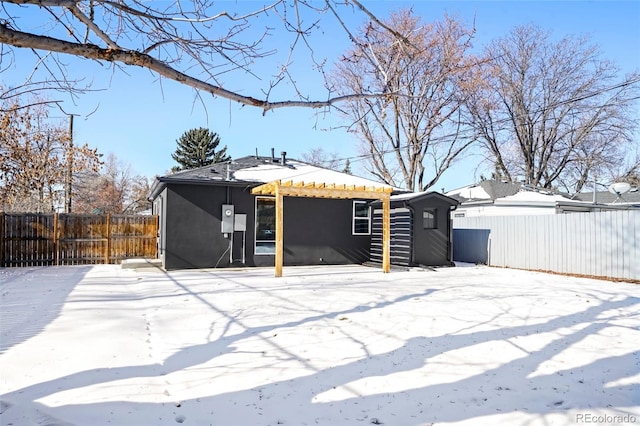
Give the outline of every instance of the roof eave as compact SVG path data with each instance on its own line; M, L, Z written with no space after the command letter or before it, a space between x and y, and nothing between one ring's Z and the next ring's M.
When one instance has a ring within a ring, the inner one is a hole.
M243 180L227 180L219 179L221 180L191 179L183 179L168 177L158 177L154 182L151 188L148 200L153 201L169 184L184 185L226 186L241 187L250 188L261 185L262 182L249 181Z

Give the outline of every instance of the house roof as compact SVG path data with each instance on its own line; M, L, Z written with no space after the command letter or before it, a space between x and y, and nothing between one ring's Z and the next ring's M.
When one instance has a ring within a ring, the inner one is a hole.
M149 199L155 199L167 184L200 184L245 186L252 187L262 184L275 181L298 181L336 184L339 185L375 187L388 187L388 186L372 180L316 166L294 159L287 159L283 165L280 158L252 156L247 156L223 163L218 163L203 167L178 172L165 176L157 178L150 191ZM394 188L394 192L400 189Z
M601 208L611 209L640 207L640 193L635 189L620 196L604 191L597 192L596 204L593 203L593 192L580 193L572 195L554 190L536 187L520 183L508 183L490 180L451 191L445 194L461 202L462 207L479 207L491 205L497 206L544 207L559 207L565 210L571 210L577 208L586 211Z
M436 198L447 202L453 205L459 204L459 201L453 198L441 193L433 191L426 192L408 193L402 194L392 195L391 202L402 201L406 202L410 204L424 199L432 198Z
M558 203L571 203L571 200L560 194L548 193L542 193L534 191L528 191L524 190L515 194L507 196L498 199L493 202L497 205L519 205L517 204L526 205L543 205L554 206ZM574 201L577 203L580 201L576 200Z
M522 189L523 185L520 183L516 183L504 182L496 180L485 180L473 185L468 186L447 192L446 195L460 202L479 201L494 201L497 199L516 194Z
M608 191L596 191L596 202L606 204L640 204L640 192L636 187L629 192L622 194L619 196ZM593 202L593 192L581 192L583 193L578 193L571 197L573 199L588 202Z
M426 191L422 192L411 192L395 194L390 197L391 204L397 206L398 203L402 203L406 205L410 205L416 202L431 198L431 199L435 198L448 203L453 206L457 206L460 202L456 199L448 196L439 192L433 191ZM377 205L381 204L380 201L374 201L371 205Z

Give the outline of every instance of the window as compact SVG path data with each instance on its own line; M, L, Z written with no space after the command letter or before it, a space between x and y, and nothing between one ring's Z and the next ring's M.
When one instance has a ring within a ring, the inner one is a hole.
M270 198L256 197L256 207L255 246L255 255L271 255L275 254L275 242L276 238L275 219L275 198Z
M437 210L435 209L424 209L423 212L423 229L436 229L437 227L437 218L436 214Z
M367 201L353 201L353 210L352 233L354 235L370 235L371 231L371 210Z

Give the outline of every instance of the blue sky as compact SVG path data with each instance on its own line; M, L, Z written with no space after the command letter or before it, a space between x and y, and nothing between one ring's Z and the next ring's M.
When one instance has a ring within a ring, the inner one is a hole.
M232 157L255 154L256 148L261 155L268 155L272 147L279 153L285 150L290 157L297 157L317 146L344 158L358 155L358 143L354 136L338 128L343 123L336 114L323 114L307 109L280 109L263 114L259 109L239 106L226 100L204 95L205 109L191 88L166 80L158 81L157 77L139 67L113 71L109 66L100 66L93 62L72 60L74 73L93 81L94 87L105 89L84 95L74 102L65 99L63 106L68 113L78 114L74 122L76 143L87 143L104 154L113 153L138 173L146 176L163 175L175 164L171 158L180 135L193 127L206 127L218 133ZM426 22L443 19L445 12L457 16L469 25L475 21L476 35L474 46L478 50L492 39L504 36L516 25L534 23L550 31L554 37L586 34L602 49L602 57L614 61L621 69L622 73L640 70L640 1L413 1L370 1L364 3L382 19L392 10L410 6ZM475 182L485 170L478 167L481 158L471 153L446 173L433 190L453 189ZM348 46L346 37L330 24L323 24L324 33L313 36L315 51L333 63ZM302 55L296 59L299 81L309 88L310 96L321 99L324 94L318 77L308 70L310 66ZM3 85L17 85L31 70L31 63L21 51L15 66L0 75ZM260 93L251 92L251 81L245 76L236 74L228 82L232 88L256 96ZM354 22L364 22L364 15L356 14L347 18ZM289 39L282 38L278 47L284 52L287 48ZM227 10L233 10L237 2L220 2ZM244 1L242 7L258 6L260 2ZM281 99L294 98L284 90L278 94ZM55 99L64 99L63 95L56 95Z

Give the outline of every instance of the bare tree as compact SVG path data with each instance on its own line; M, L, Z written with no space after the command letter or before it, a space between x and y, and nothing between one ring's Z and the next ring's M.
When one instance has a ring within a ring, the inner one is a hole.
M0 209L8 211L22 211L41 212L52 211L63 204L64 184L69 172L74 173L97 168L99 164L99 156L96 151L86 145L76 146L70 143L70 136L66 128L62 123L49 119L46 99L37 99L21 102L19 98L0 102L0 157Z
M318 166L337 171L341 171L344 169L343 162L339 157L338 159L338 154L334 152L329 153L320 147L316 147L309 150L301 154L302 161Z
M144 176L138 175L132 179L130 189L125 201L123 213L136 213L151 212L151 203L148 198L151 190L151 180Z
M100 170L88 173L84 173L77 177L75 185L74 211L84 213L110 213L114 214L131 213L137 213L150 207L147 197L150 190L150 186L146 178L135 174L130 165L125 164L113 154L108 154Z
M600 59L598 49L584 38L567 37L553 43L548 33L535 26L516 27L507 37L494 41L486 50L486 61L478 70L482 76L469 100L470 121L475 128L488 159L495 166L497 174L510 181L521 178L528 184L545 187L555 187L578 192L594 176L612 175L617 166L626 163L630 170L636 167L628 154L633 146L633 132L638 122L632 115L633 101L637 99L640 77L636 72L619 83L618 69L610 62Z
M373 22L368 24L356 39L357 47L348 51L338 64L332 81L338 93L385 93L386 97L349 99L340 109L352 124L349 129L357 135L363 143L363 148L370 156L368 170L384 182L396 186L403 186L410 190L425 190L434 185L444 172L471 143L471 139L461 138L459 118L464 101L463 86L468 78L472 60L467 54L473 32L456 20L447 16L443 21L430 24L423 23L409 10L403 10L389 17L385 24L404 37L400 40Z
M77 88L62 54L103 63L112 63L114 67L135 66L146 68L160 77L170 79L210 94L267 110L295 106L318 108L327 107L343 99L327 94L327 98L315 101L308 98L306 90L297 86L297 79L291 73L291 65L299 49L307 49L315 67L321 74L325 60L316 57L310 37L319 29L321 20L327 15L346 28L343 14L358 11L376 21L376 17L357 0L272 0L271 4L257 7L255 3L239 2L233 4L237 11L227 11L218 6L228 7L231 3L208 0L188 2L177 1L157 2L134 0L127 2L103 0L5 0L0 2L0 69L13 61L12 48L29 48L37 56L38 68L45 71L45 76L39 80L28 78L26 87L52 86L56 88ZM296 99L273 101L275 88L286 85L293 87ZM280 60L271 76L257 71L256 64L271 60L278 52ZM248 78L266 82L257 96L252 96L244 93ZM281 52L269 42L285 34L290 35L289 52ZM30 19L21 18L28 13ZM360 96L355 93L344 96Z

